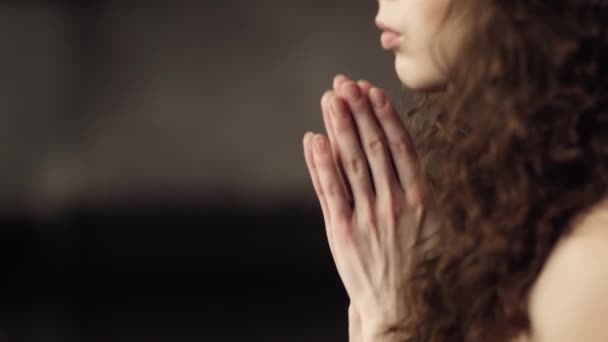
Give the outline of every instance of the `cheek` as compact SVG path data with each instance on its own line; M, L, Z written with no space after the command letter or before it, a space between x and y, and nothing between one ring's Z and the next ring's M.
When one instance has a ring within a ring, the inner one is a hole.
M413 0L410 11L403 12L402 21L405 34L400 51L396 52L395 59L395 69L400 80L407 88L418 90L429 90L443 87L445 80L435 62L431 51L433 46L435 34L437 30L442 11L438 4L446 0Z
M429 50L431 35L430 29L431 25L430 18L424 16L425 13L419 8L413 8L411 12L406 12L406 15L402 16L402 32L404 32L403 40L400 49L397 53L405 56L414 63L419 62L418 60L426 58L427 52Z

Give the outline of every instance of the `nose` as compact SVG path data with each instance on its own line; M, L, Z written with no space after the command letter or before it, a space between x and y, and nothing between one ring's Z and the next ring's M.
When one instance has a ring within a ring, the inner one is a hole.
M379 23L380 11L382 5L382 1L380 0L377 1L377 6L376 15L374 20L377 25L378 21Z
M378 0L378 3L376 15L374 19L375 24L380 30L384 31L386 28L383 24L386 15L385 11L386 12L387 8L382 5L386 2L382 0Z
M374 22L376 26L377 27L381 30L383 30L383 25L380 19L380 13L378 10L378 12L375 18L374 17Z
M377 16L376 20L375 18L375 23L378 28L382 31L392 31L392 29L391 29L387 26L381 22L380 21Z

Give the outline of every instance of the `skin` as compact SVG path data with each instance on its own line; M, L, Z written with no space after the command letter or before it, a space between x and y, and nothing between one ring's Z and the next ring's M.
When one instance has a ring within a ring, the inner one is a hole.
M363 80L355 82L343 75L336 75L331 88L320 99L327 136L307 131L303 140L305 159L323 214L329 246L338 271L351 301L348 312L350 342L395 342L404 339L403 331L394 330L405 317L404 308L399 306L403 297L402 283L413 257L410 251L420 232L432 228L432 201L419 171L420 167L410 136L391 102L382 90ZM573 235L560 241L532 289L530 303L532 333L517 340L541 342L608 341L608 329L600 317L608 317L608 273L597 270L607 268L597 264L598 260L608 260L608 236L605 229L608 224L608 200L603 205L593 208L580 220L576 221ZM438 26L450 0L380 0L377 20L404 33L395 52L397 74L404 85L414 89L430 91L446 87L440 66L429 62L432 51L431 37L444 37ZM459 36L456 23L448 21L442 28L451 28L452 39L441 45L447 56L454 56Z
M389 100L381 110L351 113L354 122L361 125L359 129L353 125L345 129L328 121L329 139L320 134L307 133L303 141L307 163L322 209L331 252L342 280L351 300L348 311L350 342L370 341L377 342L400 341L403 336L400 332L390 332L388 328L396 326L404 317L403 308L396 306L402 296L397 279L407 271L408 248L416 237L413 233L421 228L420 213L429 204L422 180L417 177L415 167L417 158L411 146L391 150L401 152L400 156L390 151L390 147L382 148L385 157L367 157L367 163L371 164L390 155L397 166L407 159L411 163L409 167L405 165L395 173L384 170L384 182L393 184L384 193L366 194L361 203L351 198L342 184L353 188L353 194L359 193L361 185L371 181L372 177L357 186L355 178L348 178L348 167L344 167L346 180L342 180L337 165L348 159L352 150L365 150L359 141L346 142L343 136L358 132L364 141L378 133L377 128L365 126L361 117L375 118L380 127L387 127L384 136L386 146L393 142L393 146L402 144L394 133L401 132L402 124L391 119L394 110ZM602 265L608 258L608 199L581 215L573 224L573 233L560 240L531 290L529 309L531 321L531 334L518 337L517 341L544 342L608 341L608 329L603 318L608 317L608 268ZM352 109L356 105L336 94L334 89L323 96L324 119L329 119L328 101L330 97L337 103L347 102ZM334 81L341 95L342 86L347 89L356 84L339 74ZM357 85L373 95L380 90L361 80ZM402 174L407 186L403 186L397 174ZM314 148L315 141L321 142L320 148ZM371 173L379 167L370 166ZM360 216L359 211L370 214Z
M305 156L322 209L330 248L339 273L351 300L351 316L360 321L359 331L350 334L360 336L366 341L381 338L385 331L402 320L404 309L396 305L403 296L401 281L410 261L409 249L425 221L424 186L419 177L418 164L411 140L392 105L381 90L371 87L366 95L358 85L342 76L337 76L334 82L339 94L343 94L348 100L348 108L342 98L329 91L322 98L324 118L329 131L330 140L319 134L307 133L304 138ZM336 146L344 172L344 177L350 188L351 196L347 195L330 146ZM361 82L363 89L367 89L366 82ZM356 127L361 127L359 139Z
M402 83L410 89L430 91L438 91L445 88L445 68L449 67L449 63L454 57L462 38L465 25L462 17L454 13L444 22L451 0L380 0L375 21L386 25L400 34L398 46L393 51L395 55L395 67L397 75Z
M418 176L417 161L411 142L393 107L380 90L372 87L367 95L352 81L338 79L334 82L348 99L349 108L345 106L344 101L328 92L322 99L323 112L334 145L323 135L307 133L304 138L304 147L307 164L311 173L314 186L320 201L331 251L339 273L351 300L350 317L360 322L359 326L351 325L351 340L378 341L385 336L385 332L403 318L404 309L396 305L403 296L401 282L409 261L408 248L416 238L416 234L421 228L425 211L421 194L423 186ZM330 146L338 146L345 179L352 195L347 195ZM356 127L361 127L359 139Z
M608 341L608 328L605 321L608 316L608 268L606 264L608 257L608 200L604 200L578 216L573 225L573 233L561 239L554 249L531 290L529 308L532 329L528 341L541 342Z
M416 239L416 234L423 229L427 209L426 186L420 178L418 160L410 137L391 102L382 90L363 80L356 83L343 75L336 75L330 90L323 95L321 104L327 136L307 132L303 142L306 162L322 208L329 243L337 268L351 299L349 314L351 341L390 338L384 332L402 319L403 309L394 305L403 294L398 291L409 259L407 247ZM397 75L403 84L413 89L430 91L442 89L444 81L440 66L433 62L432 38L438 34L449 0L403 0L399 1L379 1L376 20L400 33L399 44L394 50Z

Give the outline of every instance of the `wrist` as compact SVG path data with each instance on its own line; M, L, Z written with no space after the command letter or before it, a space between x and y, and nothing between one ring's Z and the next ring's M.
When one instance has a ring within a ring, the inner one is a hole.
M363 342L362 335L361 319L359 314L355 308L351 303L348 309L348 320L349 338L349 342Z
M404 317L396 318L392 317L374 318L371 317L367 318L362 318L361 325L361 329L363 336L363 341L368 342L403 342L408 340L408 336L403 323Z
M408 339L409 335L404 330L396 327L375 327L365 332L365 335L362 341L369 342L404 342L410 340Z

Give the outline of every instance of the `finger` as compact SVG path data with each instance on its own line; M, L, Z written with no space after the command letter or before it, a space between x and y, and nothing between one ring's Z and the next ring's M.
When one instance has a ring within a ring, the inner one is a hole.
M350 218L352 209L350 207L343 189L340 183L339 176L332 158L328 142L323 135L317 134L314 138L313 150L314 162L318 172L320 187L323 194L327 202L330 220L330 226L336 224L341 225Z
M360 140L366 155L371 172L373 181L376 191L376 197L380 198L393 192L392 188L397 181L389 150L387 144L387 139L379 124L367 97L363 96L358 86L351 81L343 83L342 87L352 111L359 134Z
M313 153L313 145L314 133L308 132L304 135L303 144L306 163L310 174L313 185L321 206L324 219L325 229L329 247L336 266L338 268L337 260L334 253L334 240L330 230L330 215L325 197L320 184L318 173L314 160Z
M359 80L357 83L357 84L365 96L369 96L369 92L372 87L371 83L365 80Z
M370 101L372 102L378 121L386 135L393 160L400 184L408 195L408 197L421 195L416 192L421 191L419 179L420 167L414 145L410 136L405 126L394 107L382 90L374 87L370 91Z
M340 95L342 95L341 92L341 87L344 82L350 81L350 79L344 75L343 74L339 74L335 76L333 80L333 88L336 93Z
M329 213L326 200L322 191L318 175L318 172L314 161L313 152L313 145L314 133L308 131L303 138L303 144L305 159L309 172L313 185L313 187L316 193L321 207L325 222L326 226L329 222Z
M370 170L365 153L362 148L359 139L355 123L351 114L346 108L344 101L339 98L334 98L331 105L331 120L336 136L337 142L342 154L342 161L345 172L352 191L356 208L369 208L371 202L375 197L370 176Z
M342 93L342 84L349 81L353 81L344 75L340 74L339 74L334 77L333 86L335 92L341 96L345 96L346 95ZM369 82L365 80L359 80L357 83L361 90L366 96L369 94L369 90L372 88L372 84Z
M344 174L344 171L342 167L341 158L341 152L336 141L335 133L332 124L330 117L330 103L334 95L332 91L328 91L324 93L321 99L321 104L323 120L325 125L326 131L329 138L330 144L332 151L333 158L338 171L340 177L340 181L345 191L345 193L349 202L353 199L352 192Z

